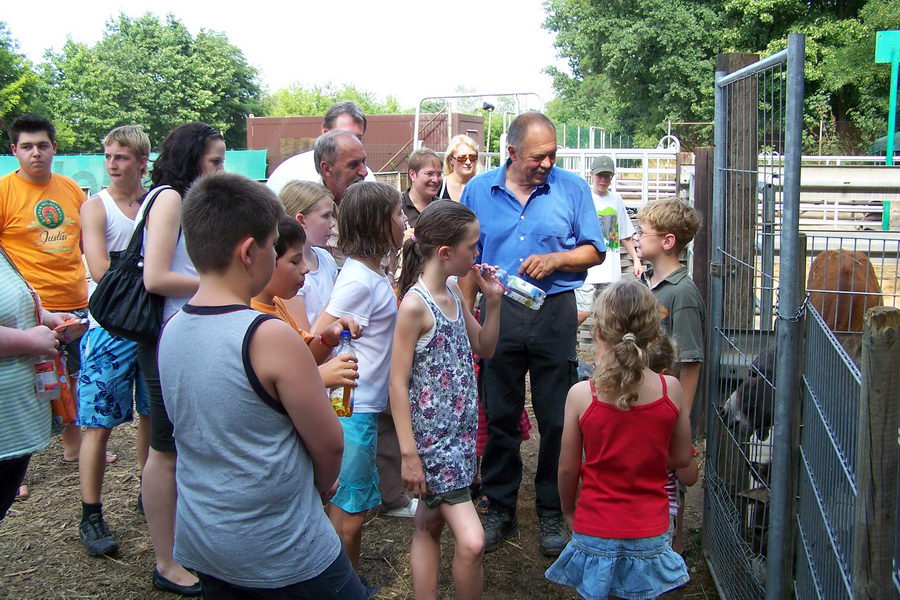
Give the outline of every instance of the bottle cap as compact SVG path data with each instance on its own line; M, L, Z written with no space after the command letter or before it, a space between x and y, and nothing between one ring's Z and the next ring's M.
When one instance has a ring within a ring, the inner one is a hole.
M340 338L343 340L347 339L348 340L352 338L352 335L349 329L343 329L341 333Z

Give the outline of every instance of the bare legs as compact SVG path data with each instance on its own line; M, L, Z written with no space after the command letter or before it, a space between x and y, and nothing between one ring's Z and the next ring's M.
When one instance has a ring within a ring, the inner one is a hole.
M415 531L412 541L410 558L415 600L436 600L440 557L440 537L445 523L449 525L455 539L453 569L454 584L457 596L461 600L481 599L483 592L483 560L484 532L473 503L441 504L435 509L429 508L420 500L415 520Z
M365 520L366 512L354 513L349 513L332 503L328 503L327 512L329 518L342 541L343 547L348 556L353 567L358 571L359 567L362 529Z
M87 504L95 504L101 502L101 495L106 466L106 448L112 430L107 428L87 428L81 439L80 450L78 454L81 497L82 501Z
M78 454L80 486L82 501L88 504L101 503L102 488L107 462L107 446L112 429L104 428L86 428L81 438L80 449ZM142 473L147 460L149 444L149 416L139 415L137 428L136 449L139 470Z
M81 428L73 423L64 427L61 437L63 445L63 459L67 461L74 461L79 459L82 439ZM76 392L73 389L73 394Z
M179 585L189 586L197 583L199 579L175 561L172 555L174 542L175 512L177 493L175 480L176 456L175 452L161 452L150 448L147 462L144 468L142 480L142 495L146 518L156 557L156 568L163 577Z

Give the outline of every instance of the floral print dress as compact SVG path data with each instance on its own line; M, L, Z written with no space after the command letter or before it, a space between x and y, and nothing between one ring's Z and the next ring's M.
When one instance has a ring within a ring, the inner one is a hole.
M472 360L472 351L459 298L451 291L456 302L457 316L455 320L449 320L424 287L415 286L409 289L422 297L431 311L434 323L433 329L417 342L412 364L409 386L409 396L413 434L425 473L427 493L435 495L467 487L472 483L475 473L476 460L475 447L478 418L476 382Z

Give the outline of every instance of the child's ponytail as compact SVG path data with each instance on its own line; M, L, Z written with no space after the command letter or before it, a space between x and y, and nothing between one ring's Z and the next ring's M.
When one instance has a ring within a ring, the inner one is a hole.
M434 249L429 244L427 249L425 248L426 244L419 243L414 232L404 243L401 252L401 270L397 285L400 299L402 299L408 291L415 283L423 271L425 262L425 253L432 254Z
M402 249L402 266L398 284L398 289L401 299L416 282L424 270L426 262L433 257L436 250L442 246L455 246L465 238L470 224L477 221L473 212L465 206L450 200L435 200L430 203L419 216L413 233L405 242Z
M598 365L593 377L596 389L616 399L615 404L620 410L628 410L638 400L638 390L648 358L646 350L662 333L660 322L661 308L657 300L646 286L635 281L621 280L609 286L600 296L595 305L595 337L606 342L610 348Z

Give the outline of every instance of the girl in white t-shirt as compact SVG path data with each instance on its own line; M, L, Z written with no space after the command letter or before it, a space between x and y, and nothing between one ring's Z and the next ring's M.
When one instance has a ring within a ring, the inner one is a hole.
M328 514L343 542L345 551L358 570L362 528L367 511L381 504L376 463L376 443L378 431L378 415L386 408L392 342L397 312L397 298L391 281L382 265L386 257L400 248L407 220L401 209L401 195L387 183L361 182L350 186L343 195L338 220L338 247L347 258L337 278L329 302L315 324L314 333L319 333L340 317L353 317L363 328L362 336L354 343L358 359L359 373L352 416L340 419L344 433L344 453L336 492L328 507Z
M295 298L285 304L300 327L308 331L329 300L338 272L335 260L326 249L329 238L335 224L335 209L334 198L331 192L321 184L307 181L292 181L283 187L279 196L287 214L295 219L305 229L306 239L303 255L305 263L310 270L306 276L305 283Z

